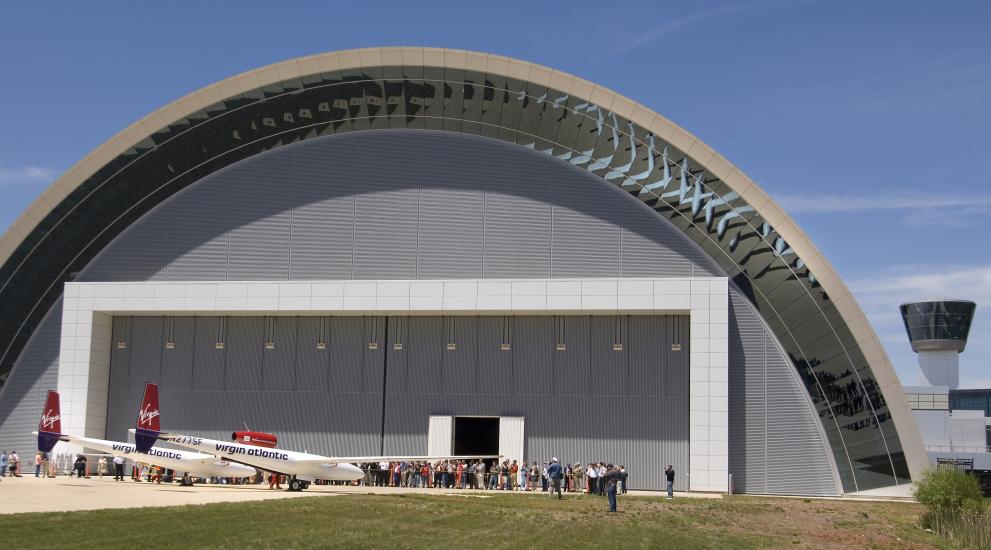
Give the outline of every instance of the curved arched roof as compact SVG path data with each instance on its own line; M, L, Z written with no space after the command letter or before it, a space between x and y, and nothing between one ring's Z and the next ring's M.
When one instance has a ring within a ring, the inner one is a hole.
M8 372L35 325L61 293L61 282L69 280L123 228L176 191L219 168L266 149L327 133L383 127L422 127L491 135L565 159L637 195L688 234L746 291L795 363L819 409L839 462L845 459L866 469L891 471L893 480L917 475L927 462L920 437L896 375L876 335L846 286L804 233L760 187L701 140L650 109L612 91L566 73L516 59L460 50L402 47L339 51L289 60L234 76L188 95L139 120L93 151L52 184L0 238L0 372ZM867 405L843 412L842 384L855 384ZM852 433L866 426L878 432L867 444ZM877 449L853 456L850 449L871 444ZM865 488L853 481L843 483L848 491Z

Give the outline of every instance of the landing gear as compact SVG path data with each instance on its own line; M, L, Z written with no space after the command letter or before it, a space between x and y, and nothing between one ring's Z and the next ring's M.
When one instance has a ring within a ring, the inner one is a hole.
M193 478L187 474L182 477L180 481L180 485L183 486L187 487L189 486L193 486Z
M310 484L310 482L301 480L293 477L289 484L289 491L294 492L299 492L307 488Z

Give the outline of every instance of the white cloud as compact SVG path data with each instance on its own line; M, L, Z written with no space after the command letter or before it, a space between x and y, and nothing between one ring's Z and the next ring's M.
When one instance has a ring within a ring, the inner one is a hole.
M991 196L948 196L944 194L901 194L868 195L864 194L840 195L831 194L819 195L805 195L777 194L773 197L788 213L815 213L856 212L880 210L909 210L922 211L927 213L945 209L960 209L965 214L991 211Z
M627 41L618 47L608 52L605 57L613 57L643 46L663 36L683 28L696 21L719 15L742 11L747 7L731 5L692 13L671 19L646 31L633 36Z
M991 387L991 382L988 378L988 359L991 355L991 311L985 308L991 304L991 265L973 266L947 266L943 269L929 266L898 266L887 268L874 277L848 281L850 287L886 349L904 385L914 385L918 383L917 359L911 349L898 308L904 302L929 299L948 298L971 300L978 303L966 350L960 357L960 373L961 387Z
M41 184L50 184L62 171L51 167L27 166L13 168L0 164L0 186L35 186Z
M664 22L641 33L632 36L627 40L605 54L601 59L607 59L647 45L657 39L686 27L698 21L714 17L764 8L787 7L815 2L815 0L782 0L778 1L752 2L743 3L732 2L725 5L672 17Z
M880 300L888 301L893 298L904 298L904 301L931 298L942 298L947 297L973 299L979 298L991 300L991 266L967 266L937 270L931 267L909 266L889 268L889 274L874 278L851 282L850 286L856 295L861 296L862 304L876 302Z

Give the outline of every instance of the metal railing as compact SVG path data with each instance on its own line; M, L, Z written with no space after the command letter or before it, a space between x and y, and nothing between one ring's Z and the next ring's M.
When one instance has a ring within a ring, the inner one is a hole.
M982 453L991 453L991 446L986 446L980 445L976 446L954 445L926 445L927 451L934 452L959 452Z

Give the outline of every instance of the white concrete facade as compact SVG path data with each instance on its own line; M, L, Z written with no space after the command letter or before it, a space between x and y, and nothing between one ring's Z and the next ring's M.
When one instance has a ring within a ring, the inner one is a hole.
M950 389L956 389L959 385L959 352L955 350L923 350L918 352L918 362L921 373L919 384L933 386L944 386Z
M728 488L728 282L724 276L699 278L627 279L416 280L273 282L182 282L66 283L64 293L58 386L61 395L63 429L70 434L104 438L109 382L112 319L114 315L424 315L690 314L689 401L690 491L726 492Z

